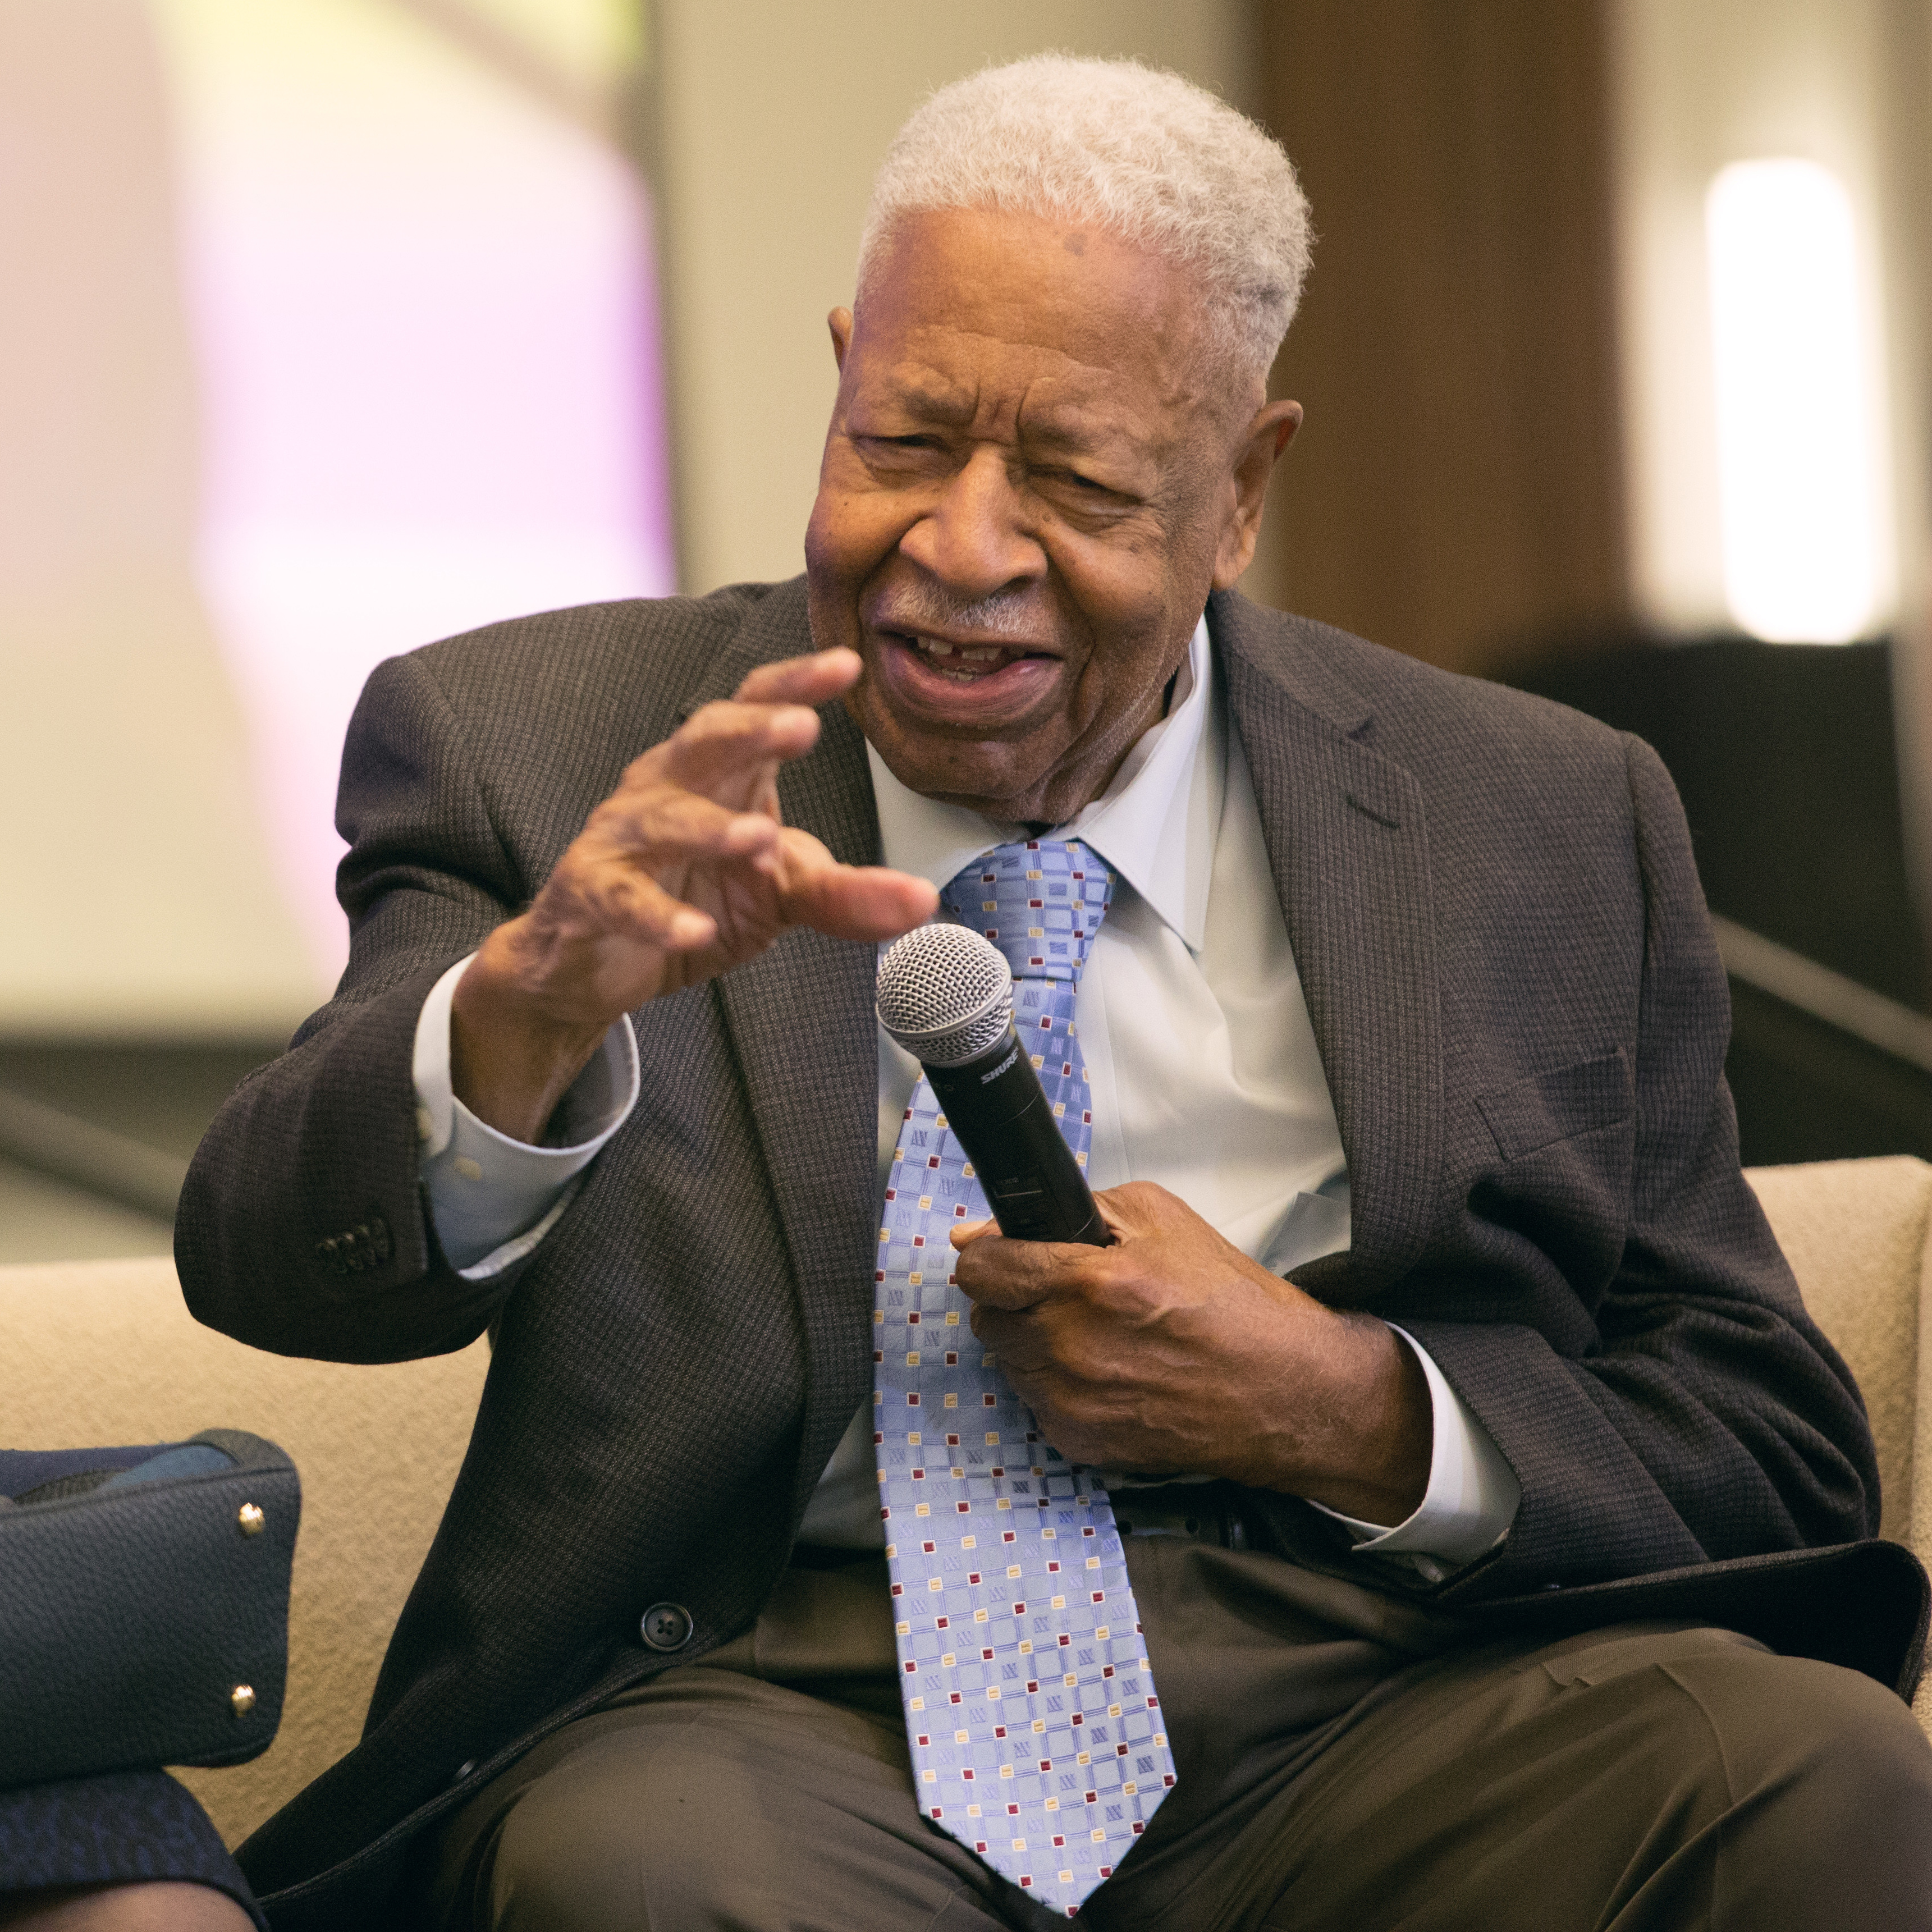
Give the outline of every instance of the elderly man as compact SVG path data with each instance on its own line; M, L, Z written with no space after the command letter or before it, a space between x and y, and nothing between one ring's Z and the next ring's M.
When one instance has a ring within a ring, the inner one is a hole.
M1198 89L1132 65L1048 58L984 73L934 96L899 135L874 190L854 305L830 319L841 376L802 582L524 620L382 666L351 728L341 794L352 959L337 1000L224 1111L186 1191L177 1250L196 1313L266 1347L371 1361L496 1341L473 1445L380 1681L362 1743L244 1850L276 1926L926 1928L1679 1927L1932 1924L1932 1758L1898 1694L1916 1681L1925 1580L1904 1552L1879 1544L1871 1444L1845 1370L1810 1324L1740 1172L1722 1066L1726 998L1671 787L1647 748L1556 708L1438 673L1238 597L1270 470L1300 419L1264 386L1306 265L1306 210L1285 156ZM992 933L1013 961L1029 1046L1107 1216L1104 1249L1004 1238L916 1066L873 1025L874 944L938 914Z

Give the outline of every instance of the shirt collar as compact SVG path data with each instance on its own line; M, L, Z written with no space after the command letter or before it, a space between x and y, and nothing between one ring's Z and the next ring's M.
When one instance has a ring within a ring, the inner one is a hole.
M1204 943L1208 897L1226 781L1226 722L1216 689L1204 614L1195 628L1167 713L1137 740L1105 791L1051 836L1080 838L1105 860L1197 953ZM942 886L991 847L1025 838L1026 829L920 794L900 783L868 744L885 865Z

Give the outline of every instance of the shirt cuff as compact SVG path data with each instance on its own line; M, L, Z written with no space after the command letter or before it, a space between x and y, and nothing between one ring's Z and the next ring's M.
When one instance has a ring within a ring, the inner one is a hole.
M418 1170L440 1243L452 1268L465 1280L487 1280L530 1254L562 1214L579 1174L630 1114L640 1091L639 1064L634 1035L628 1016L611 1026L590 1063L560 1100L548 1127L548 1144L536 1146L513 1139L485 1124L454 1095L450 1069L450 1014L454 989L473 954L454 964L431 988L419 1016L412 1058L418 1138Z
M1428 1485L1420 1504L1402 1522L1391 1528L1352 1519L1318 1503L1313 1505L1342 1523L1357 1537L1356 1552L1406 1558L1428 1582L1435 1582L1494 1547L1508 1534L1520 1501L1520 1486L1515 1474L1474 1413L1454 1390L1427 1352L1400 1326L1388 1324L1413 1352L1424 1371L1432 1402L1432 1461Z

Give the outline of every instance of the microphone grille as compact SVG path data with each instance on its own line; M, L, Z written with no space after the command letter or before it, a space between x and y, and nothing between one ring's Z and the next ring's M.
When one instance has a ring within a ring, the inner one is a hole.
M1010 1019L1012 976L1000 951L976 932L960 925L934 923L915 928L890 946L880 960L876 984L876 1006L880 1022L897 1042L926 1064L944 1067L963 1064L993 1046L1004 1034Z

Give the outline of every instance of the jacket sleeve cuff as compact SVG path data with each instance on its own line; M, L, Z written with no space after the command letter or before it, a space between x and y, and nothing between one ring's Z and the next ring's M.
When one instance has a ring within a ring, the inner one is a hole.
M550 1122L548 1145L533 1146L502 1135L478 1118L454 1095L450 1067L450 1012L454 989L473 953L453 965L433 986L422 1007L415 1036L412 1062L418 1142L418 1170L438 1240L452 1268L465 1280L485 1280L526 1258L560 1216L574 1193L578 1177L628 1117L638 1096L640 1076L634 1036L628 1016L610 1027L596 1054L563 1096Z
M1424 1373L1432 1402L1432 1462L1428 1484L1422 1501L1405 1521L1391 1528L1350 1518L1314 1504L1355 1535L1357 1553L1405 1558L1427 1581L1435 1583L1492 1548L1508 1534L1520 1500L1520 1487L1514 1472L1474 1414L1450 1384L1427 1352L1400 1327L1388 1324L1414 1352Z

